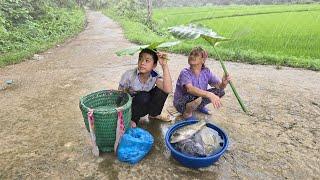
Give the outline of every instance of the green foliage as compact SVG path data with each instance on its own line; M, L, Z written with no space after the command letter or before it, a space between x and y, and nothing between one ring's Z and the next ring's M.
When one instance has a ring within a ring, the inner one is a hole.
M4 19L2 14L1 13L0 11L0 39L4 38L7 34L8 36L8 33L5 27L5 23L6 23L5 19Z
M109 5L110 3L111 5L114 0L84 0L82 1L86 1L82 3L85 4L91 8L96 9L101 9Z
M137 22L124 17L117 16L115 13L108 8L108 9L103 10L103 13L108 16L119 22L122 27L125 31L124 33L127 39L130 39L130 41L140 44L150 44L154 42L165 41L167 41L167 38L161 37L151 30L148 26L143 23Z
M119 0L115 1L110 1L108 7L108 11L112 11L110 12L115 16L125 18L127 18L131 20L143 23L146 23L147 10L146 9L146 1L138 0Z
M50 8L73 8L77 6L76 1L74 0L1 0L0 7L0 12L1 18L5 21L4 26L6 29L10 29L14 26L18 26L27 22L35 20L40 19L44 16L46 16L49 11L50 13Z
M141 20L139 19L144 19L146 15L146 11L142 2L138 0L121 0L114 6L115 12L116 10L117 15L126 17L130 19Z
M84 25L85 16L84 11L76 6L74 1L64 1L61 4L59 1L39 0L28 0L24 1L18 0L6 0L1 2L0 11L0 67L4 65L20 61L24 58L28 57L35 53L46 49L72 35L81 31ZM62 6L66 8L61 8Z
M5 18L5 23L4 25L9 27L23 23L24 23L28 20L32 20L32 16L30 14L31 9L32 11L32 6L28 4L28 2L20 0L15 0L17 1L12 0L8 0L4 2L2 2L0 8L0 12L3 17L4 20Z
M74 0L53 0L55 1L51 1L53 2L60 7L71 8L75 7L77 4L78 3ZM42 0L45 1L47 0Z

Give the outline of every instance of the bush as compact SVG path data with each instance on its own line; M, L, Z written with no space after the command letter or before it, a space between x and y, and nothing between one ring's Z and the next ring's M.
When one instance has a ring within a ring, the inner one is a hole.
M81 31L84 25L84 20L85 18L83 10L78 8L74 0L55 1L51 0L0 0L0 67L4 65L19 61L23 58L30 56L34 53L44 50L72 35Z
M146 9L146 1L138 0L120 0L116 1L111 1L108 5L108 10L112 12L115 16L127 18L133 21L144 23L146 23L147 10Z

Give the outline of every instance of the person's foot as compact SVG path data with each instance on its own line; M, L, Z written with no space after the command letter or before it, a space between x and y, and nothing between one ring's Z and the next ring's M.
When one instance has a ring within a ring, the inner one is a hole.
M142 117L140 117L139 122L139 124L149 123L149 118L148 114Z
M135 122L133 121L131 121L131 128L135 128L137 126Z
M198 111L205 114L210 115L212 114L210 110L205 107L201 107L203 108L199 108Z
M170 115L167 115L162 114L155 116L150 116L149 114L149 118L156 119L163 121L168 122L172 120L170 117Z
M189 117L182 120L188 121L191 120L196 120L196 117L193 115Z
M196 99L195 100L190 102L186 104L186 109L184 113L183 114L183 118L188 118L192 117L193 112L194 112L201 103L202 99L202 97L200 97Z

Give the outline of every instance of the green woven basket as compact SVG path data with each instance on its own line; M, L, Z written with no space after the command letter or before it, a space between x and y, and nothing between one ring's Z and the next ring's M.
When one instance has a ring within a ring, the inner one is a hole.
M89 132L88 115L89 108L93 109L93 114L95 122L94 123L96 139L96 143L100 151L105 152L109 152L113 151L116 134L117 121L118 117L118 112L116 108L121 108L123 113L123 118L126 130L130 127L131 123L130 124L131 118L131 110L132 98L128 93L124 93L119 91L111 90L104 90L95 92L80 98L80 106L86 127Z

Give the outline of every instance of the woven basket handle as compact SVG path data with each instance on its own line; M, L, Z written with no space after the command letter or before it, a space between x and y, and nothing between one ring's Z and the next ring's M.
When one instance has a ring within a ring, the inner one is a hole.
M88 117L88 121L90 133L92 144L92 149L93 147L92 151L94 155L95 156L99 156L99 150L96 144L96 139L94 127L94 123L95 119L94 121L93 109L89 108L88 115L87 113Z
M117 122L116 135L116 139L114 145L114 150L115 154L117 153L117 149L122 136L123 136L124 132L125 132L125 128L123 116L123 108L116 108L118 116Z

